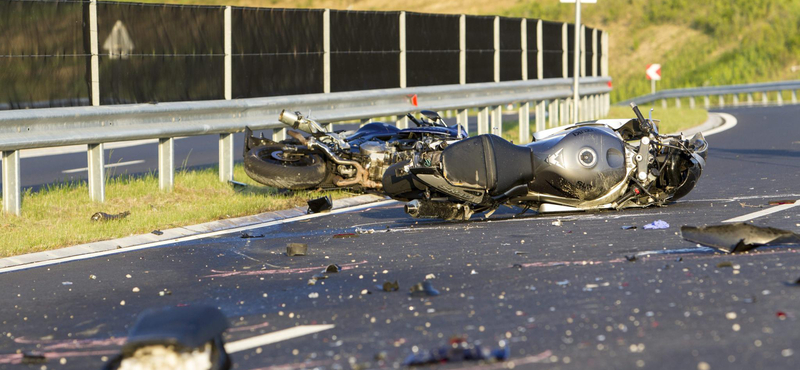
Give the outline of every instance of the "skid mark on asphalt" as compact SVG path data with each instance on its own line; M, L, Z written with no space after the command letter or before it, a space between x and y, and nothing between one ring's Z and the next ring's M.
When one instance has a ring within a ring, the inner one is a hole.
M285 274L289 274L306 273L323 270L328 266L326 265L320 265L322 266L310 267L294 268L275 270L238 271L230 271L210 270L214 274L203 276L203 278L232 277L233 276L257 276L262 275ZM340 265L342 271L356 268L368 262L365 260L359 262L343 264Z

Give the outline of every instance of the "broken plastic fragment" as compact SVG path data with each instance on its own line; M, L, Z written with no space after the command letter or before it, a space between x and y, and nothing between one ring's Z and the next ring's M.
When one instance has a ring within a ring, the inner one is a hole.
M254 234L250 232L242 232L240 236L240 238L261 238L265 236L262 234Z
M562 221L559 219L556 220L551 222L551 225L556 226L562 226Z
M621 229L626 230L636 230L637 228L637 226L627 225L626 226L622 226Z
M373 229L369 229L358 227L355 228L355 233L360 234L371 234L375 232L375 230Z
M513 263L512 268L517 268L519 269L523 268L523 265L516 263L518 264L514 264Z
M336 234L332 237L335 238L339 239L342 238L353 238L358 237L358 235L354 233L344 233L340 234Z
M626 255L623 257L625 257L627 261L631 262L635 262L637 260L637 256L635 254L630 256Z
M510 355L510 350L504 341L500 343L500 348L492 350L482 347L479 345L469 343L463 338L451 339L449 344L430 351L411 354L405 360L403 365L408 366L416 366L452 362L475 361L504 361L508 359Z
M247 187L249 185L241 182L230 180L229 179L228 183L233 186L234 189Z
M794 204L798 201L796 200L790 199L792 200L781 200L769 201L768 205L779 205L790 204Z
M684 226L680 227L682 236L685 240L697 243L714 248L725 253L736 253L745 252L766 245L800 244L800 235L784 230L768 227L757 226L745 223L737 223L733 224L715 225L702 227Z
M332 264L328 266L324 272L327 273L337 273L341 271L341 267L337 264Z
M440 294L438 290L435 289L430 281L425 280L424 282L418 283L411 287L410 292L410 296L414 297L438 296Z
M23 353L22 361L21 359L22 364L42 364L47 362L47 358L42 354L38 353Z
M793 287L800 287L800 279L798 279L795 281L785 282L785 285Z
M308 248L307 244L301 243L288 243L287 246L287 253L286 251L287 256L303 256L307 255Z
M329 196L319 198L307 201L308 207L308 213L316 213L327 212L332 209L332 202Z
M427 280L431 280L436 278L435 274L431 273L430 273L425 276L426 281Z
M163 232L159 230L153 230L151 233L155 235L163 235Z
M733 265L732 262L726 261L722 262L721 262L716 265L717 268L731 267L732 269Z
M72 285L73 283L69 281L66 281L62 282L62 285Z
M382 287L383 291L388 292L397 291L399 290L399 286L398 281L395 280L394 282L390 282L388 281L383 283Z
M520 251L515 251L515 253L514 251L515 255L521 255L528 254L528 252Z
M666 222L662 220L657 220L649 224L643 226L643 229L664 229L669 228L669 224Z

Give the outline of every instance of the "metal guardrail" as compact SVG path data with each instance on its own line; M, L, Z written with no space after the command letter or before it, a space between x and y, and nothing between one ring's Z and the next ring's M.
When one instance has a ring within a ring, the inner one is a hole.
M739 94L746 94L746 104L753 104L753 93L761 93L762 97L762 103L766 104L769 103L769 92L778 92L775 101L779 104L783 103L782 91L791 91L791 103L797 104L797 95L796 91L800 88L800 81L783 81L776 82L747 84L720 86L663 90L655 93L634 98L617 103L617 105L629 105L632 101L638 105L642 105L660 100L662 103L662 107L666 108L667 104L667 99L675 99L675 106L681 107L681 98L689 98L690 107L695 108L695 97L704 97L704 107L707 109L712 106L725 106L725 96L732 95L732 106L738 106L742 104L739 99ZM718 97L718 104L712 105L712 96Z
M336 122L355 120L366 122L375 117L400 116L396 121L399 128L407 127L405 113L427 109L439 111L456 110L458 123L467 124L468 109L478 108L478 133L502 134L502 108L508 104L519 104L520 138L530 138L530 107L535 106L536 130L582 120L596 119L607 114L611 77L587 77L580 79L580 115L575 121L571 115L572 80L567 78L420 87L230 100L20 110L0 112L0 149L2 157L3 210L8 213L21 214L20 176L20 150L81 144L87 145L90 198L102 202L105 196L103 143L144 139L159 139L159 185L162 190L170 191L174 184L174 137L219 134L219 165L221 181L233 180L233 133L242 132L247 125L255 130L273 129L273 140L285 139L286 127L276 120L282 108L312 113L312 118L331 127Z

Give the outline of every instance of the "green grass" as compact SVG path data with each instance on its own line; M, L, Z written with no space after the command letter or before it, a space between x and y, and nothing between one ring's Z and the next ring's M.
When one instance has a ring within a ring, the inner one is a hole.
M653 113L653 119L660 119L659 130L662 133L675 133L702 124L707 120L708 114L704 109L677 108L671 107L664 109L657 106ZM507 121L503 123L503 132L502 137L519 144L519 136L518 121ZM626 106L611 106L609 114L605 118L633 118L634 114L630 108ZM640 108L645 116L650 107L648 106L641 106ZM535 122L531 120L531 133L535 132Z
M0 233L3 237L0 247L0 257L4 257L150 232L157 229L163 229L284 209L302 205L309 199L330 195L335 199L351 195L343 191L306 191L284 192L258 185L245 174L242 165L236 165L234 176L237 181L253 185L240 190L234 190L230 184L219 182L217 168L180 171L175 174L175 190L169 193L158 190L158 179L156 175L132 176L125 175L109 178L106 184L106 203L95 203L89 199L87 185L83 183L67 183L53 184L38 192L25 192L22 202L22 215L18 217L0 213ZM89 221L94 212L117 213L130 210L130 216L120 221L97 222Z

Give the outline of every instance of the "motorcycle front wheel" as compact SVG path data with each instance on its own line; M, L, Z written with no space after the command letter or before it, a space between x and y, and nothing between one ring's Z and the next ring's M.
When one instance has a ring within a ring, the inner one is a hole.
M329 173L327 163L318 154L310 154L290 156L283 154L282 145L266 145L253 148L244 155L244 169L248 176L261 184L275 188L296 190L316 188L328 178Z

